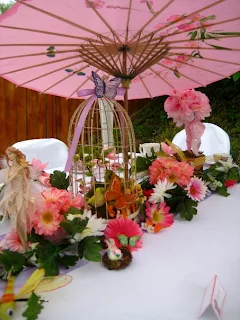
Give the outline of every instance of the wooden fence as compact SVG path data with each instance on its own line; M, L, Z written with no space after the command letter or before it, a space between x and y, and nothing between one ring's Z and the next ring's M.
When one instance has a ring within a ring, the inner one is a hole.
M37 93L37 92L23 88L16 88L16 86L2 78L0 78L0 154L4 153L7 147L19 141L30 139L51 137L59 139L66 143L68 132L68 128L72 114L80 103L80 100L74 99L67 100L64 98ZM145 99L143 100L135 100L129 102L129 114L131 115L148 103L149 99Z

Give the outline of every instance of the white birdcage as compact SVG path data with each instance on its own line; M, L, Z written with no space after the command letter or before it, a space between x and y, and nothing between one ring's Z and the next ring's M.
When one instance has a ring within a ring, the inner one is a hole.
M104 96L103 98L95 99L92 104L87 116L81 132L70 173L70 186L75 195L81 192L88 199L92 196L97 194L99 190L109 190L111 177L118 176L118 181L121 181L121 190L114 190L120 194L129 193L129 189L131 194L136 193L134 189L136 178L136 164L135 166L136 155L135 136L131 120L127 113L119 103L113 99ZM69 147L72 143L73 137L81 116L89 102L89 99L81 103L73 115L70 123L68 139ZM104 195L93 198L91 205L95 211L104 200ZM108 219L108 210L105 210Z

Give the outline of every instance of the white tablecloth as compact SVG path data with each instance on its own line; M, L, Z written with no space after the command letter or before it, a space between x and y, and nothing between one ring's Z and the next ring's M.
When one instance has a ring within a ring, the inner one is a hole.
M230 189L231 195L227 198L217 195L213 195L199 205L198 215L189 223L178 219L172 227L157 234L144 234L144 247L134 254L134 261L127 269L120 271L108 271L101 264L91 263L69 272L74 280L67 286L45 295L49 300L38 320L48 320L52 319L63 320L149 320L196 320L205 289L216 273L219 278L227 294L223 309L223 320L240 320L240 314L240 185Z

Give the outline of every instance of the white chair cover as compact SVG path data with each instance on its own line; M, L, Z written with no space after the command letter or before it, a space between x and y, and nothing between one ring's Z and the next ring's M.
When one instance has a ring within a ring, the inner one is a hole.
M228 134L221 128L211 123L204 123L205 127L205 130L203 135L201 139L201 144L200 149L206 156L210 156L217 153L223 153L230 154L230 140ZM187 150L186 138L186 134L185 129L176 134L175 136L172 141L172 142L183 150Z
M41 160L44 163L48 162L47 171L50 169L64 170L68 155L68 147L61 141L57 139L51 138L45 139L36 139L23 141L15 143L13 146L21 151L26 155L27 161L31 161L34 158Z

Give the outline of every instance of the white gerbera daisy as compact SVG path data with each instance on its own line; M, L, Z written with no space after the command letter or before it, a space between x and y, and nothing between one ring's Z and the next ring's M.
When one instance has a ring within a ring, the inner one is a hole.
M166 179L162 181L158 181L158 182L153 189L153 192L149 199L150 202L158 203L160 202L164 202L164 198L169 198L173 197L169 194L165 192L169 191L167 190L172 190L176 188L177 185L173 183L171 183L167 180Z
M106 220L101 218L97 218L97 214L93 215L89 218L86 228L82 233L78 233L74 236L74 240L76 241L80 241L85 238L89 236L102 236L107 225Z

